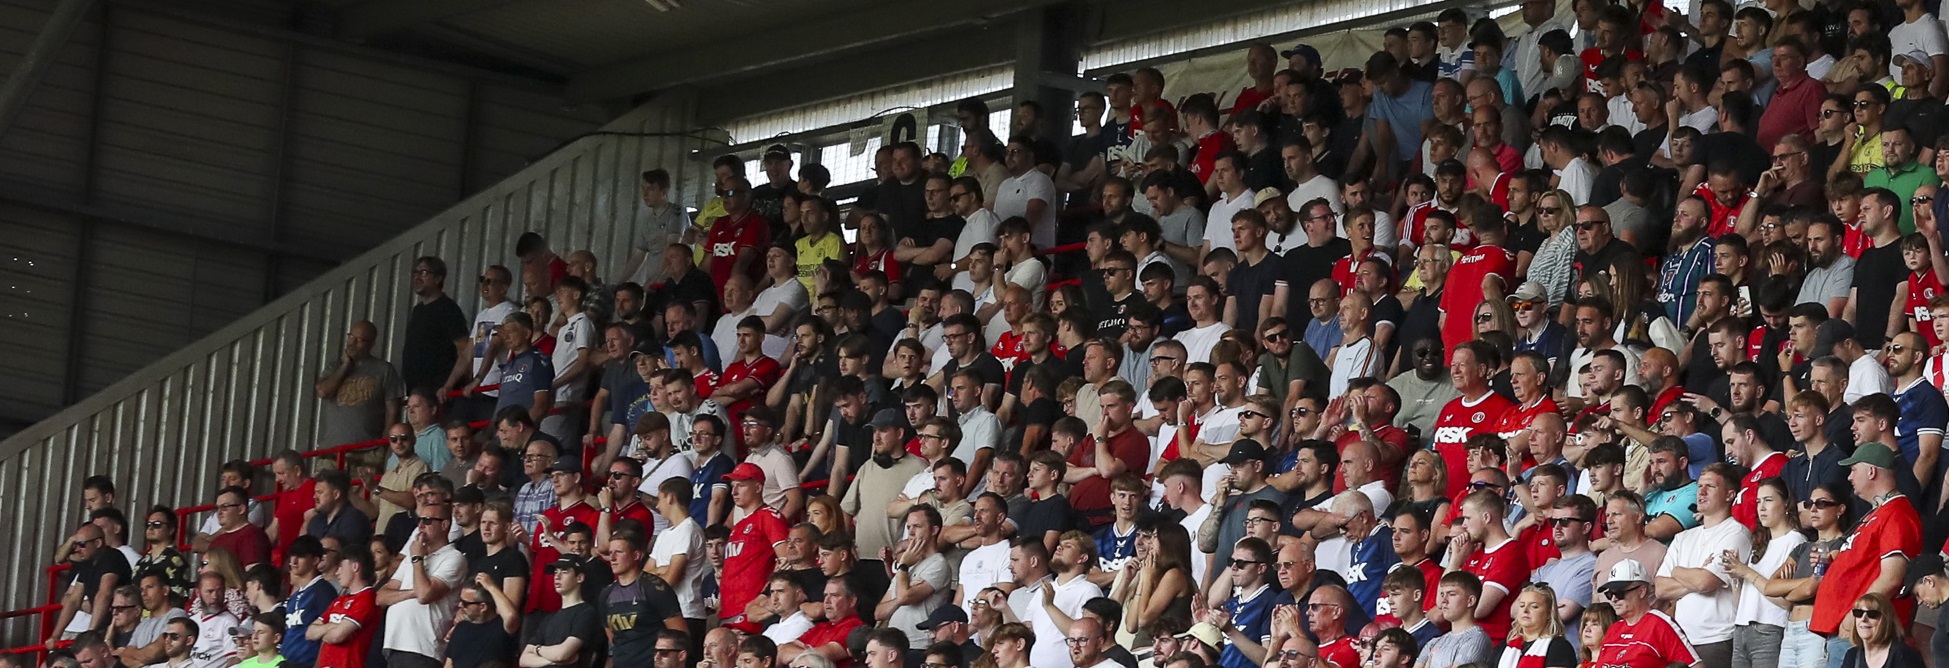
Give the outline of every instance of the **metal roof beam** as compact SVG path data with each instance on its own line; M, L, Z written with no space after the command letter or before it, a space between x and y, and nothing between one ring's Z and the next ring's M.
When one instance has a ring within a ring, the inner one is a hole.
M566 94L571 102L621 97L679 85L696 84L764 70L768 80L774 70L808 62L822 62L826 76L848 70L831 68L830 59L838 55L956 29L963 32L997 23L998 17L1051 4L1060 0L963 0L959 2L917 3L898 7L882 6L860 12L795 24L753 34L729 37L744 47L730 50L693 46L658 53L584 72L570 79ZM929 42L928 52L941 52L936 42Z
M0 86L0 133L4 133L20 115L32 94L95 4L95 0L61 0L36 34L33 41L14 69Z
M698 122L706 124L781 109L812 104L936 77L1006 63L1013 57L1012 23L984 29L970 29L921 44L885 48L778 71L701 90Z
M343 39L358 40L396 32L410 28L504 5L520 0L373 0L348 7L338 12L338 35Z

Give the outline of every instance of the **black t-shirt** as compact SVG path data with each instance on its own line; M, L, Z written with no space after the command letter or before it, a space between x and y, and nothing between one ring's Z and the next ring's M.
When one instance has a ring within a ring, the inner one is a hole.
M751 209L766 219L770 225L774 240L782 238L786 228L784 224L783 209L787 192L796 188L796 182L788 182L783 186L778 186L768 182L755 186L751 192Z
M1710 353L1708 334L1700 333L1693 338L1689 360L1683 371L1683 386L1689 392L1704 394L1713 384L1726 376L1725 372L1718 368ZM1647 416L1648 421L1657 416Z
M912 239L915 246L921 248L930 247L942 239L952 244L957 240L966 223L962 217L951 214L941 218L925 218L905 234L901 235L900 239ZM917 294L922 287L940 284L947 288L934 276L935 264L908 263L903 272L902 279L906 286L906 294ZM946 262L954 262L951 250Z
M403 341L400 375L408 387L436 389L444 385L457 360L456 340L467 337L469 333L469 323L464 313L453 299L443 294L434 301L413 306L409 314Z
M452 663L453 668L478 668L484 665L497 662L505 664L509 656L517 655L521 648L517 646L515 637L506 631L502 621L499 617L478 625L462 618L457 620L448 639L448 650L447 657Z
M1316 248L1307 243L1288 250L1284 256L1283 279L1287 282L1288 290L1286 314L1310 314L1307 301L1312 284L1330 277L1335 261L1351 255L1351 243L1345 239L1336 237L1323 246Z
M1621 183L1627 170L1626 163L1620 163L1603 167L1593 176L1587 204L1593 206L1603 207L1611 204L1621 197Z
M1423 296L1416 298L1406 311L1394 339L1407 345L1426 337L1441 342L1439 303L1442 293L1439 289Z
M881 601L892 583L882 568L856 568L842 575L853 592L860 601ZM870 628L877 623L873 605L863 603L858 606L857 613L863 623Z
M1891 101L1884 127L1906 127L1910 132L1915 142L1922 146L1933 146L1940 135L1945 109L1944 100L1935 98L1905 99Z
M1586 253L1580 249L1576 252L1573 262L1575 280L1580 280L1599 271L1608 270L1620 257L1629 262L1640 262L1640 256L1634 247L1620 239L1613 238L1595 253Z
M654 658L654 642L669 619L682 619L682 612L674 591L665 580L653 574L642 573L632 585L624 585L619 582L609 584L599 597L601 614L611 637L609 653L617 666L649 666Z
M1007 373L998 360L991 354L985 351L978 354L975 359L968 367L978 375L985 386L990 384L1000 386L1007 382ZM959 361L950 357L943 369L943 378L950 378L960 370L961 366Z
M1267 188L1275 188L1283 192L1291 191L1293 185L1285 173L1279 148L1275 146L1269 146L1254 154L1248 155L1244 179L1249 189L1255 192Z
M104 546L100 547L97 556L90 561L74 563L72 570L75 582L81 585L84 597L92 600L97 593L102 579L109 575L116 575L118 586L132 583L132 566L120 551Z
M1259 308L1261 297L1273 294L1277 280L1285 274L1284 258L1269 252L1257 265L1248 265L1242 257L1230 273L1227 282L1227 288L1236 301L1234 329L1250 332L1256 331L1257 322L1260 317Z
M924 195L924 180L918 178L911 186L891 180L876 187L877 197L873 207L886 216L896 239L917 238L922 234L919 230L926 215Z
M1025 516L1011 518L1018 528L1017 537L1040 537L1051 531L1061 533L1077 528L1079 517L1065 495L1059 494L1052 497L1032 502Z
M1810 162L1809 170L1816 174L1825 174L1825 170L1829 168L1840 157L1845 146L1845 141L1832 144L1820 143L1814 143L1808 150Z
M1096 136L1080 135L1072 138L1062 153L1063 163L1073 171L1081 171L1087 169L1094 160L1103 156L1109 141L1107 134L1100 131Z
M550 646L559 644L572 637L582 639L583 643L575 662L562 664L550 664L554 666L587 668L592 664L604 639L602 620L594 606L585 602L541 615L539 622L525 629L524 647L528 645Z
M1054 398L1043 397L1026 404L1022 414L1022 425L1051 425L1063 416L1061 405ZM1009 451L1020 452L1024 429L1011 429L1004 432L1009 440L1007 444Z
M1106 302L1105 306L1096 310L1097 328L1096 336L1114 341L1120 338L1126 328L1126 321L1129 310L1144 300L1142 294L1136 291L1132 291L1120 300L1110 297L1111 301ZM1080 356L1080 351L1071 351L1071 354Z
M1507 242L1509 248L1516 252L1528 252L1533 255L1539 250L1542 242L1548 237L1542 233L1533 216L1531 219L1508 228L1510 232Z
M453 542L454 547L467 559L467 563L475 563L485 558L486 547L479 531L465 534Z
M1694 157L1697 163L1709 166L1720 160L1728 161L1738 169L1742 183L1751 184L1757 183L1759 175L1771 165L1771 155L1746 133L1716 132L1703 135L1695 146Z
M509 545L496 553L484 555L479 559L469 558L469 568L468 581L472 581L475 575L486 572L499 587L508 577L531 577L528 559L517 549Z
M1722 37L1718 45L1710 46L1699 46L1692 54L1685 58L1686 67L1702 68L1696 71L1713 72L1720 72L1720 60L1722 51L1728 37Z
M1857 303L1871 306L1856 310L1855 338L1865 349L1876 350L1882 347L1890 311L1887 307L1876 308L1871 305L1891 305L1897 287L1905 281L1909 272L1902 261L1900 243L1890 243L1884 246L1865 249L1857 260L1852 287L1856 290Z
M1381 298L1377 299L1370 312L1370 328L1378 327L1381 323L1391 323L1398 332L1407 312L1397 297L1392 294L1384 294ZM1386 350L1381 351L1383 365L1392 360L1402 341L1401 336L1391 336Z
M695 267L675 281L653 285L646 297L645 313L659 313L671 303L687 303L704 302L710 304L712 312L696 314L700 318L712 317L718 308L716 288L709 275L700 268ZM639 342L649 340L639 328L636 332ZM641 318L646 329L650 319Z

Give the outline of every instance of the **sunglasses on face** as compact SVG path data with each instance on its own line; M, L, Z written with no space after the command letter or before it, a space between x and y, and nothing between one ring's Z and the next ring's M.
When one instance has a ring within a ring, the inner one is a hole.
M1878 609L1871 609L1857 608L1852 610L1852 614L1857 619L1880 620L1884 614Z
M1582 222L1574 224L1574 227L1580 231L1591 231L1601 226L1607 226L1609 223L1599 222Z
M1801 502L1801 506L1806 509L1829 509L1843 507L1844 503L1826 499L1809 499Z
M1289 334L1288 330L1278 330L1276 331L1270 331L1264 334L1263 338L1268 341L1284 340Z
M1230 567L1234 569L1242 569L1252 565L1256 565L1263 564L1263 561L1241 559L1233 558L1230 563Z
M1551 215L1555 215L1559 213L1563 210L1561 207L1538 207L1538 211L1541 213Z
M1633 585L1633 586L1616 589L1604 592L1605 596L1614 601L1621 600L1633 592L1644 587L1644 585Z
M1568 527L1575 523L1591 523L1593 520L1578 518L1553 518L1551 521L1554 526L1563 527Z

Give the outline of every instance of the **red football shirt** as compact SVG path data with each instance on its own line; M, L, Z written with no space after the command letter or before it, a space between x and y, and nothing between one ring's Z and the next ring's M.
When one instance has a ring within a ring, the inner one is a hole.
M1228 133L1220 131L1214 131L1199 138L1197 153L1189 166L1190 171L1203 183L1208 182L1215 166L1215 159L1219 154L1236 149L1234 141Z
M746 249L757 250L762 256L750 263L747 273L755 282L761 279L764 265L762 258L763 249L771 244L769 223L754 211L747 211L745 215L735 219L729 215L716 219L712 224L707 236L707 253L710 259L710 276L721 294L733 271L738 253Z
M316 664L317 668L363 668L378 628L379 614L376 604L376 590L368 587L355 592L340 596L329 605L322 618L331 623L350 621L358 625L358 629L344 644L320 643Z
M1844 224L1845 230L1842 242L1842 250L1849 256L1858 260L1861 254L1873 245L1872 240L1863 230L1858 220Z
M789 528L782 516L768 506L762 506L736 524L725 547L725 563L720 581L721 611L736 613L724 617L727 622L743 622L743 611L758 594L773 573L777 559L775 546L788 538Z
M1335 282L1340 284L1343 298L1351 294L1355 288L1355 281L1358 262L1363 261L1366 257L1356 258L1351 255L1336 260L1331 272L1331 277ZM1378 249L1370 249L1366 256L1378 257L1392 264L1387 255Z
M782 368L777 361L766 355L760 354L754 360L740 359L727 363L718 381L718 387L725 387L746 379L756 379L764 389L768 389L782 377ZM764 395L762 391L753 397L733 402L725 407L728 416L733 420L740 420L745 412L762 400ZM744 455L745 449L741 437L731 439L740 458ZM733 428L731 432L741 435L741 430Z
M1546 519L1526 529L1514 539L1520 544L1529 564L1546 564L1549 560L1561 557L1560 550L1554 541L1551 523Z
M1455 264L1447 276L1439 307L1445 318L1442 327L1443 341L1449 351L1447 358L1451 358L1455 347L1474 338L1475 332L1473 318L1477 305L1485 300L1482 284L1485 278L1492 275L1500 277L1504 286L1512 286L1511 278L1514 274L1515 257L1507 247L1485 245L1469 250Z
M1879 576L1882 558L1897 556L1912 560L1921 554L1921 524L1915 508L1905 496L1898 494L1864 516L1833 557L1821 587L1817 588L1813 613L1809 622L1810 630L1823 635L1833 635L1838 631L1842 618L1851 613L1852 605ZM1900 627L1906 629L1913 616L1914 600L1911 595L1894 600Z
M1365 434L1351 430L1344 432L1335 442L1336 450L1343 453L1346 447L1355 442L1378 442L1393 449L1393 453L1384 453L1375 463L1374 475L1391 494L1396 493L1403 463L1414 448L1418 447L1410 442L1410 438L1406 431L1398 427L1390 424L1371 429ZM1344 476L1335 475L1332 493L1337 494L1347 490Z
M1235 98L1235 102L1230 115L1235 116L1244 111L1254 109L1262 102L1270 98L1272 94L1270 91L1260 91L1254 86L1245 86Z
M885 274L889 284L899 284L902 272L900 263L894 257L890 247L876 254L868 254L862 251L855 257L853 269L855 273L863 273L870 270L878 270Z
M273 552L273 562L282 563L284 551L305 531L304 513L315 507L315 479L305 478L299 488L280 492L275 502L273 515L277 522L280 530Z
M1927 341L1931 348L1942 343L1934 331L1929 304L1936 296L1943 294L1944 287L1931 268L1920 272L1911 272L1907 280L1907 293L1905 309L1907 315L1916 319L1919 332Z
M1661 612L1650 611L1635 624L1622 621L1615 622L1606 633L1599 653L1598 664L1610 668L1666 668L1673 664L1688 666L1698 663L1701 659L1671 619Z
M240 564L246 567L256 564L269 564L271 555L271 542L263 529L247 522L237 530L219 533L211 539L211 547L219 547L227 550L237 557Z
M721 374L706 368L703 372L694 374L693 379L698 398L706 398L711 396L720 383Z
M1475 575L1482 580L1485 593L1492 587L1503 591L1506 595L1502 604L1495 607L1491 614L1477 621L1492 639L1507 637L1512 622L1509 609L1514 597L1529 580L1532 569L1527 555L1516 540L1512 539L1496 547L1478 549L1464 564L1463 570Z
M1529 406L1514 406L1503 413L1496 423L1494 431L1504 439L1511 439L1527 429L1534 419L1546 413L1557 413L1559 409L1552 399L1546 394Z
M1776 452L1768 452L1764 458L1744 477L1731 509L1731 516L1749 529L1758 527L1757 508L1758 483L1766 478L1780 475L1787 460L1786 456Z
M1354 637L1344 635L1337 640L1318 646L1319 657L1328 663L1339 668L1360 668L1360 662L1359 651L1354 647Z
M1067 495L1071 506L1096 524L1108 523L1112 518L1106 511L1111 508L1109 479L1101 475L1095 475L1074 483ZM1137 428L1131 427L1109 438L1108 448L1112 456L1121 462L1127 471L1142 473L1147 467L1150 453L1148 440ZM1066 462L1072 467L1098 467L1095 441L1093 437L1085 439L1070 451Z
M557 548L542 545L541 535L538 531L530 540L530 572L528 597L524 605L528 612L554 612L561 608L560 594L555 591L553 579L546 571L562 554ZM564 531L570 522L580 522L592 528L597 526L600 516L599 510L584 501L578 501L567 509L562 509L559 505L543 510L542 516L547 518L556 545L564 539Z
M1691 193L1703 199L1709 206L1708 236L1719 237L1735 232L1735 224L1739 211L1743 208L1748 197L1742 192L1732 204L1721 204L1707 183L1702 183Z
M1471 472L1467 467L1466 440L1478 433L1493 433L1493 428L1502 415L1513 407L1514 403L1491 391L1471 401L1462 396L1452 400L1438 414L1432 441L1435 448L1447 465L1448 483L1445 495L1453 499L1467 488Z
M850 634L855 629L863 626L863 622L855 615L835 622L826 621L815 624L801 635L798 641L810 650L832 643L838 643L842 648L847 646ZM852 664L849 658L834 665L838 668L846 668Z

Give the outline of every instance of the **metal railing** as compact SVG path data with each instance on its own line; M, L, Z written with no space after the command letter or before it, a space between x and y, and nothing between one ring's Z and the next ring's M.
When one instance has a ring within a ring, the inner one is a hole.
M480 307L471 279L489 265L515 265L514 240L527 230L542 233L560 253L585 248L595 253L604 274L613 274L629 256L640 210L639 173L656 167L670 171L678 193L699 192L710 171L691 154L707 146L691 132L695 95L679 92L662 95L594 133L566 145L518 173L223 328L0 443L0 500L10 511L0 515L0 534L11 538L0 550L0 607L28 606L46 600L54 588L37 576L53 558L55 545L85 519L79 484L88 474L106 474L118 484L117 505L133 514L152 505L205 496L223 461L258 460L285 449L315 450L320 408L311 386L320 369L336 357L351 323L367 319L379 325L378 356L395 359L414 298L410 290L414 258L435 255L446 262L448 291L468 312ZM28 615L0 619L0 646L20 645L33 630Z

